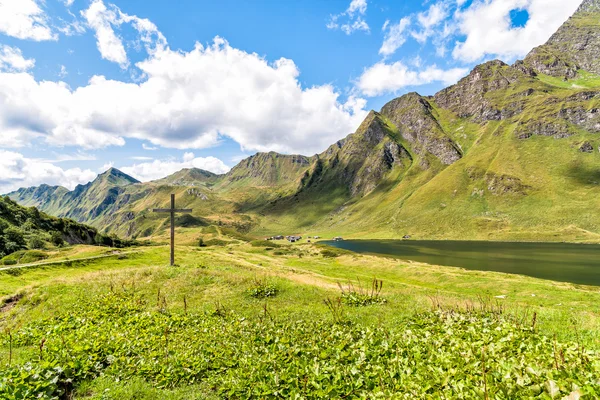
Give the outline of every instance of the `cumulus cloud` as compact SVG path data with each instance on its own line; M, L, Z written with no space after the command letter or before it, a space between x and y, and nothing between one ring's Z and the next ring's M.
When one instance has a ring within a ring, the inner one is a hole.
M411 34L418 42L423 43L431 36L435 34L434 27L437 26L448 17L448 5L444 2L440 2L431 5L429 9L425 12L418 13L416 19L421 30L412 31Z
M119 168L124 172L143 182L159 179L186 168L198 168L218 174L222 174L227 172L231 169L219 159L211 156L207 157L196 157L192 152L186 152L181 161L177 160L155 160L151 162L141 163L127 167Z
M28 39L37 41L52 40L56 40L57 36L48 25L48 17L35 0L2 0L0 3L0 32L19 39Z
M562 0L476 0L468 8L455 12L459 32L466 37L463 41L458 42L454 48L452 57L467 62L474 62L488 55L512 58L524 56L533 48L544 43L579 6L581 0L566 1ZM513 27L511 23L510 12L516 9L528 10L529 19L524 27Z
M83 170L79 168L63 169L47 161L28 158L19 153L0 149L0 193L8 193L22 187L36 186L43 183L51 185L60 185L72 190L78 184L83 184L92 180L96 177L96 173L88 169Z
M118 25L118 16L114 9L108 9L101 0L95 0L88 9L81 13L91 28L94 29L97 42L97 46L103 59L117 63L123 68L127 68L129 64L124 46L121 39L117 36L111 25Z
M347 9L343 12L339 14L331 15L326 27L333 30L340 29L348 35L356 31L362 31L369 32L370 28L363 18L366 13L367 7L367 0L352 0Z
M382 29L385 31L384 41L378 53L385 57L391 55L405 43L407 30L411 23L411 17L404 17L397 23L393 24L386 21Z
M445 70L432 66L416 71L410 69L401 62L396 62L389 64L383 62L379 62L365 70L358 80L356 84L363 94L367 96L376 96L388 93L395 93L408 86L413 86L422 85L434 82L441 82L445 85L449 85L457 82L461 77L465 76L468 70L463 68L456 68Z
M167 44L164 36L160 33L155 25L150 20L131 15L124 13L117 7L111 4L107 7L102 0L94 0L87 10L82 11L82 15L85 19L89 27L94 30L97 41L97 47L103 59L119 64L124 70L129 66L129 62L123 41L115 32L113 27L118 27L125 23L131 24L136 31L140 34L140 39L145 46L147 51L152 52L158 49L163 49Z
M31 69L35 64L35 59L25 59L22 54L21 50L15 47L0 44L0 71L8 71L12 72L17 71L25 71Z
M185 149L190 148L205 148L217 145L222 137L230 137L247 150L313 153L320 151L354 130L366 115L364 99L351 97L342 103L333 86L325 85L303 88L298 79L299 70L292 60L282 58L272 63L259 56L232 47L224 40L217 37L212 45L206 47L198 44L189 52L173 51L167 48L158 50L146 60L136 64L147 79L139 83L129 83L93 76L88 85L73 90L63 82L37 81L28 73L0 73L0 92L10 96L0 96L0 146L24 146L33 138L40 138L53 145L75 145L86 149L125 144L125 138L135 138L165 147Z

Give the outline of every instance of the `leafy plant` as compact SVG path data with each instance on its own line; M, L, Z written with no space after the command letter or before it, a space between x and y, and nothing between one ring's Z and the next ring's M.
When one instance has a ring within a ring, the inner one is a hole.
M248 293L251 297L258 298L266 298L273 297L277 295L278 291L277 287L271 283L268 282L266 278L255 278L253 282L252 287L248 289Z
M375 304L384 304L388 300L381 296L381 292L383 287L383 281L373 277L370 288L369 287L363 288L359 279L356 286L353 283L349 282L345 289L342 284L338 282L338 285L341 291L341 299L346 304L354 306L365 306Z
M157 388L172 388L201 383L212 390L215 396L225 398L455 398L462 399L487 398L561 398L579 392L582 398L597 398L600 394L600 355L574 343L557 341L538 333L530 326L521 326L509 316L482 312L459 312L439 310L416 315L389 328L337 323L321 320L249 318L224 309L219 303L214 313L188 313L161 312L135 292L116 290L101 295L82 298L62 313L33 321L0 335L0 346L6 354L30 352L29 362L23 363L13 357L9 366L8 358L0 370L0 399L44 399L71 398L79 383L100 377L115 381L143 379ZM327 302L337 315L334 320L343 322L342 301L338 299Z

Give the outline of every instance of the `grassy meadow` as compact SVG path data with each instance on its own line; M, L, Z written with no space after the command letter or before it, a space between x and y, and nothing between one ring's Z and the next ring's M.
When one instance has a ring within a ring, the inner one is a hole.
M596 288L490 272L478 272L350 253L312 243L288 244L250 240L238 235L229 235L215 227L205 227L202 234L196 229L178 229L177 266L167 267L168 245L156 237L157 245L128 249L100 258L85 258L99 255L98 248L78 246L62 250L68 260L0 271L0 394L0 398L147 399L256 398L559 398L569 395L592 399L600 395L600 291ZM197 246L200 235L206 246Z

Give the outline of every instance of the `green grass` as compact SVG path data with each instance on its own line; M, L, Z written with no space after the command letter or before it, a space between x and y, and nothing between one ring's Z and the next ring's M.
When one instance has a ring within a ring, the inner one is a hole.
M580 70L576 79L570 79L565 81L564 79L543 74L538 74L537 78L541 81L547 84L558 87L562 88L573 89L580 89L584 88L589 89L595 89L600 88L600 76L586 71Z
M11 368L0 369L0 382L8 376L51 390L76 390L75 398L114 399L268 397L276 392L285 398L295 393L311 398L378 393L387 399L393 391L414 399L435 396L477 398L484 390L481 363L482 352L488 360L486 380L490 395L520 397L533 395L552 379L566 396L575 382L588 392L599 388L591 376L598 372L600 293L594 288L490 272L469 271L346 253L324 258L320 246L307 244L281 246L282 255L241 242L222 247L177 246L177 267L167 267L168 246L138 248L126 259L113 258L22 269L19 276L0 272L0 296L20 295L20 299L0 316L0 365L7 366L9 354L7 328L11 330L13 341ZM341 302L341 309L332 311L323 300L343 298L339 285L348 293L368 296L370 283L375 277L384 283L377 301ZM554 355L554 337L565 358L556 370ZM72 387L59 384L70 376L76 384ZM267 287L273 296L253 296ZM27 372L19 366L32 361L33 369ZM14 387L5 382L0 393ZM41 357L38 345L45 339ZM55 365L67 372L56 374ZM179 236L188 237L184 228ZM586 357L580 356L584 345Z

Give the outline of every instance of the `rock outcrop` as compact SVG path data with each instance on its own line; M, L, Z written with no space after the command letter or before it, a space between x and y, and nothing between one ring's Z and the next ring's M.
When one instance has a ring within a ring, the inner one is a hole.
M532 50L524 60L526 65L543 74L570 79L576 77L579 70L583 70L600 75L600 43L597 39L600 35L600 25L598 21L600 17L600 0L584 0L575 14L564 24L558 30L545 44Z
M410 93L389 102L381 109L381 114L390 120L398 129L403 138L411 144L415 152L422 155L427 151L436 157L444 164L448 165L453 163L461 158L461 153L458 147L445 133L432 113L433 109L428 100L416 93Z

